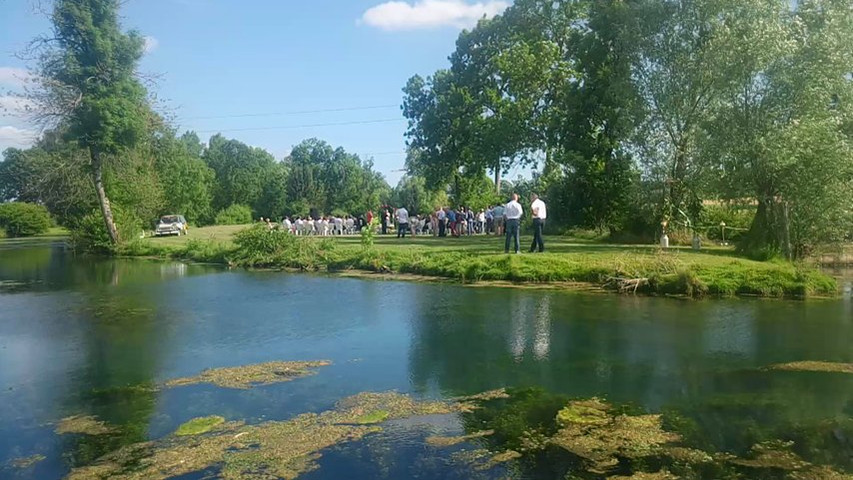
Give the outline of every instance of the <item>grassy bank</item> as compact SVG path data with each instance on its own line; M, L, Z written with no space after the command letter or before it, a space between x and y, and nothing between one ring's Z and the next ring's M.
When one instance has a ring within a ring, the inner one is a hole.
M142 239L125 246L123 255L172 258L256 268L281 268L328 272L358 271L417 275L447 279L466 283L501 281L527 284L570 283L582 282L611 289L650 294L669 294L694 296L713 295L718 296L751 295L770 297L797 296L832 296L838 294L835 280L812 267L781 262L759 262L737 257L731 249L709 248L696 252L686 249L661 250L653 246L633 245L604 245L560 237L547 237L548 252L543 254L504 255L502 240L494 237L445 238L421 237L402 240L378 235L372 248L362 247L359 237L295 237L259 229L235 236L243 227L210 227L191 230L190 235L181 237Z

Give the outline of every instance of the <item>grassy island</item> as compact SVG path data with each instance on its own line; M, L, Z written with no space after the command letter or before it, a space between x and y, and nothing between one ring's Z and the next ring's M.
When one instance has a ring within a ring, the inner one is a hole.
M731 248L711 247L696 251L678 246L665 251L655 246L604 244L566 237L547 237L547 253L504 255L502 239L491 236L452 238L419 237L402 239L377 235L370 246L365 246L360 237L297 237L259 227L210 227L191 230L188 236L141 239L125 246L121 253L126 256L172 258L250 268L275 268L317 272L409 275L468 283L505 283L542 286L593 287L629 293L680 295L695 297L747 295L769 297L835 296L838 288L834 279L809 265L777 261L760 262L737 256Z

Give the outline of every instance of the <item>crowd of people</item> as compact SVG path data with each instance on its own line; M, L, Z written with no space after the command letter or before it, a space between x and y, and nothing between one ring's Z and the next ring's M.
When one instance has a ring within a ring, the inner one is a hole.
M379 218L380 232L387 235L393 227L398 238L404 238L408 234L413 236L428 235L439 237L457 237L477 235L490 235L505 236L505 252L509 253L511 249L516 253L520 252L519 226L524 210L518 200L518 194L513 194L512 199L505 205L491 205L486 208L477 210L460 206L456 208L446 207L438 207L428 215L410 215L407 209L403 206L396 208L385 206L380 209ZM275 224L268 218L262 218L261 222L266 222L270 229L283 230L294 235L340 236L357 234L375 219L374 211L369 211L363 216L350 216L284 217L280 224ZM530 208L535 236L529 252L544 252L544 243L542 232L547 217L545 203L533 193Z

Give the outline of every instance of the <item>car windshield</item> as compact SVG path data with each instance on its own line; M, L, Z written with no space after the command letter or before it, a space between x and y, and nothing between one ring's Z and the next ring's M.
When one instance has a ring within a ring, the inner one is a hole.
M176 216L164 216L160 218L160 223L175 223L179 222L179 218Z

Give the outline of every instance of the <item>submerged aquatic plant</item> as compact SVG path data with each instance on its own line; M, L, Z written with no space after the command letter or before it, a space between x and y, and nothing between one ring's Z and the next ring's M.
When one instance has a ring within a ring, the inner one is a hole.
M316 466L315 462L323 449L340 443L362 439L365 435L381 430L380 426L359 424L359 420L376 412L384 412L388 420L424 415L455 413L461 411L461 405L448 402L419 402L405 395L390 392L386 393L362 393L340 401L335 409L317 414L303 414L286 421L272 421L254 425L224 424L219 428L200 435L170 436L155 442L145 442L127 446L104 457L94 464L73 470L69 478L79 480L108 478L129 479L164 479L221 466L221 477L226 479L269 478L292 479Z
M46 459L46 456L39 454L35 454L28 457L15 458L8 462L11 467L15 469L24 470L30 468L34 466L38 463Z
M795 371L810 372L842 373L853 374L853 363L841 363L818 361L800 361L781 364L777 364L767 367L768 370Z
M167 382L166 386L173 387L204 383L213 384L220 387L238 389L248 389L252 387L284 382L315 374L317 368L330 365L330 361L277 361L243 366L207 369L197 376L174 379Z
M115 430L102 421L93 416L76 415L64 418L58 422L55 432L60 435L65 434L102 435L111 433Z

